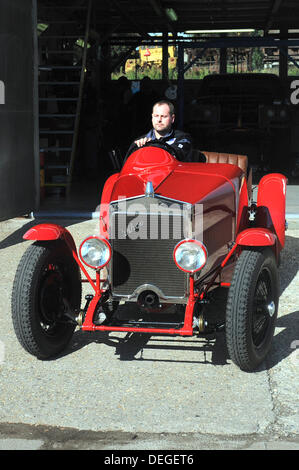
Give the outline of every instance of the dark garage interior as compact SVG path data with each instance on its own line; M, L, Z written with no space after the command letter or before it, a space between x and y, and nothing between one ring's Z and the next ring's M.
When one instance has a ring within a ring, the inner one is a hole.
M155 0L131 2L127 0L64 0L60 2L49 0L1 0L2 49L7 56L2 62L3 75L0 79L5 89L5 100L0 107L1 126L13 126L15 130L5 134L12 144L1 142L2 196L7 208L2 218L33 212L73 212L96 211L106 177L120 169L127 149L132 140L150 129L152 104L158 100L167 99L174 103L176 111L176 125L191 133L195 149L244 154L248 156L256 181L266 172L283 172L292 184L298 184L299 174L299 77L299 3L294 0ZM14 121L15 99L26 111L23 123ZM21 135L25 145L16 144L16 135ZM16 98L10 98L10 82L14 91ZM16 51L16 45L23 48L20 55ZM15 187L12 196L7 188Z

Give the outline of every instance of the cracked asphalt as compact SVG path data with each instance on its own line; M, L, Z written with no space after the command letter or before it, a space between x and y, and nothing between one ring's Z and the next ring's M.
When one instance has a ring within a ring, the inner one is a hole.
M205 337L181 338L132 334L75 332L72 342L59 358L49 361L40 361L26 353L17 342L11 323L10 300L13 279L19 260L30 242L22 240L22 234L37 221L19 218L0 223L0 255L1 259L0 316L0 450L9 449L71 449L134 450L265 449L299 449L299 386L298 382L299 362L299 220L290 221L280 267L281 292L279 314L272 349L265 363L254 373L241 372L228 358L223 332ZM96 220L60 220L56 222L68 227L77 243L86 236L96 232ZM217 300L217 314L224 308L221 294Z

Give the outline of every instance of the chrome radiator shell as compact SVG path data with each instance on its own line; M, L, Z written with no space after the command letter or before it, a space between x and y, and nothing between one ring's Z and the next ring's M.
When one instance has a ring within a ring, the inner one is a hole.
M186 303L188 298L188 274L178 269L173 260L173 249L181 239L190 237L192 230L191 216L192 212L192 206L186 203L169 199L156 195L150 195L110 202L109 219L109 238L112 248L112 257L109 267L109 274L113 298L131 301L136 301L140 293L146 290L154 291L158 295L160 303Z

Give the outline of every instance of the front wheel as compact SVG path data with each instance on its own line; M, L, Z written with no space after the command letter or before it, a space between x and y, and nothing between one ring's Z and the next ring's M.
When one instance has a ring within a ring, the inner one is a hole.
M253 371L263 362L267 355L271 346L277 316L279 295L279 284L277 267L275 257L270 249L259 251L243 250L237 262L228 295L226 314L226 339L229 356L235 364L245 371Z
M75 325L70 322L64 314L67 304L73 311L80 308L81 298L81 284L80 271L70 251L62 240L43 242L36 242L27 249L20 261L14 280L12 296L12 317L15 333L20 343L26 351L40 359L47 359L60 353L67 345L73 334Z

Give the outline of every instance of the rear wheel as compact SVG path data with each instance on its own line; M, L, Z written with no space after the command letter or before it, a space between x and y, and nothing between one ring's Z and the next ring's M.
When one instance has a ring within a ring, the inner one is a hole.
M229 355L233 362L245 371L253 371L263 362L267 355L271 346L277 316L279 295L279 287L277 267L275 257L270 249L259 251L243 250L237 262L228 296L226 315L226 339Z
M20 262L15 277L12 295L12 317L14 329L18 340L25 350L40 359L46 359L55 356L65 348L73 334L75 327L65 316L66 304L73 311L80 308L81 298L81 282L79 269L70 251L63 241L58 240L51 242L36 242L27 249Z

